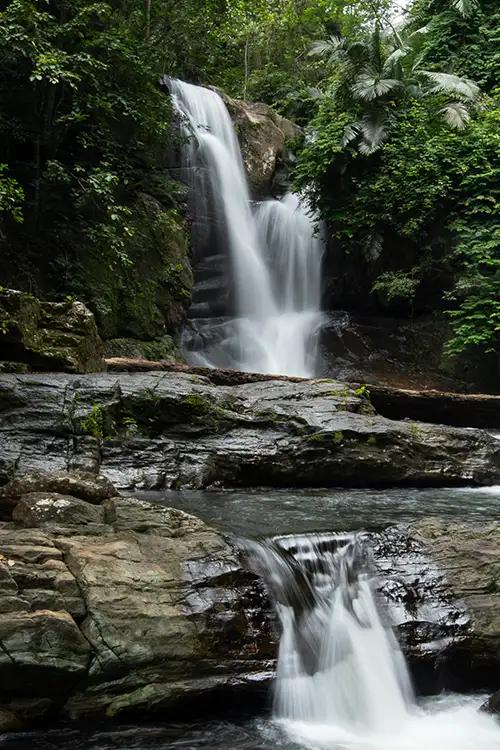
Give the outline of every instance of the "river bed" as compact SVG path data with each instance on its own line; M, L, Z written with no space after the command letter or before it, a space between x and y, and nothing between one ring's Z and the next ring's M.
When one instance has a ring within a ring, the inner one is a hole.
M500 727L492 718L476 712L486 696L447 694L430 698L420 698L415 716L397 733L370 737L340 737L331 733L331 727L311 724L301 727L288 722L275 722L270 717L270 700L268 712L259 716L249 716L249 707L243 705L240 713L184 722L149 722L140 725L57 727L37 731L0 736L0 749L5 750L162 750L330 750L448 750L497 750L500 746ZM162 505L175 507L196 515L222 531L249 538L262 538L270 535L316 531L350 531L381 528L389 524L409 522L432 516L451 521L485 522L499 518L500 486L493 487L450 489L405 489L367 490L355 489L309 490L195 491L141 492L137 496Z

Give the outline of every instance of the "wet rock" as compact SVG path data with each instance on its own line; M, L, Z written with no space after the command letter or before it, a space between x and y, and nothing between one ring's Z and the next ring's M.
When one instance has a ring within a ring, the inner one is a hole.
M15 513L18 522L3 524L0 537L0 709L26 720L54 712L75 718L165 710L188 698L208 696L214 690L257 683L269 676L270 662L275 651L262 588L254 576L241 568L237 548L201 521L178 510L154 506L134 498L108 497L101 507L71 497L33 493L22 496ZM59 518L56 505L62 500L69 502L63 509L67 517ZM49 502L39 511L40 500Z
M23 724L20 718L13 712L9 710L4 709L0 709L0 732L4 732L17 731L23 729Z
M269 105L233 99L220 91L235 125L240 144L244 164L253 197L266 197L278 192L283 192L283 187L278 184L280 177L279 172L286 164L289 157L288 144L302 136L302 130L295 124L277 114Z
M103 345L98 333L93 314L81 302L73 301L58 303L41 301L29 294L15 290L5 289L0 292L0 345L2 349L2 357L12 369L12 363L19 362L21 366L26 365L33 370L60 370L70 372L98 372L105 369L103 357Z
M20 611L7 613L0 620L0 663L1 687L0 696L45 697L56 703L86 672L90 649L89 644L68 612L38 609L34 611Z
M55 493L33 492L22 496L21 500L17 504L12 515L13 520L19 525L26 527L40 527L48 525L71 526L84 526L88 524L98 524L104 521L104 512L102 508L71 496Z
M495 483L500 467L500 441L479 430L454 428L415 422L389 420L376 414L366 394L336 380L303 381L267 380L217 387L202 375L180 372L151 372L75 376L69 375L4 375L0 380L0 399L12 405L3 412L0 449L0 480L47 469L100 471L120 488L140 488L273 485L278 486L383 486L398 484L445 486ZM75 495L73 490L47 486L46 490Z
M481 706L480 710L484 711L488 713L493 714L500 716L500 691L497 691Z
M61 495L68 495L90 503L98 504L118 493L110 481L104 477L89 472L75 471L70 474L63 471L51 473L36 472L17 477L0 489L0 520L10 520L14 509L23 496L32 493L55 493Z
M480 525L474 524L446 523L438 519L430 519L410 526L410 532L418 542L424 545L428 555L447 581L455 599L461 601L470 618L470 629L461 640L454 645L454 671L449 676L450 684L456 689L462 689L470 684L471 674L475 674L478 684L492 688L496 687L495 676L500 669L500 524L495 522Z

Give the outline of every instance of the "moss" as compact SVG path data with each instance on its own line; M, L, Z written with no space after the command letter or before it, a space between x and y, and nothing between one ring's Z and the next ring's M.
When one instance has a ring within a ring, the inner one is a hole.
M136 420L132 417L124 417L122 420L123 429L125 437L132 437L139 433L139 428Z
M145 343L163 339L166 334L175 337L182 325L191 298L192 276L189 259L188 231L178 209L165 205L157 198L142 192L132 207L129 221L132 236L127 237L123 253L128 263L111 265L104 263L105 249L85 246L79 254L83 259L81 270L74 282L74 292L86 301L95 314L100 331L105 339L134 339Z
M357 388L354 392L356 396L368 399L370 398L370 392L366 385L361 385L361 386Z
M374 446L377 445L377 439L375 435L370 435L367 440L367 444Z
M108 357L116 357L135 358L156 361L160 360L179 361L183 361L182 355L171 336L166 335L157 340L149 341L143 341L131 338L118 338L105 341L105 355Z
M70 300L60 303L40 301L30 294L13 290L2 289L0 293L0 346L3 358L7 361L27 364L33 370L61 370L71 372L97 372L106 369L102 358L103 346L98 333L94 318L88 309L80 303Z
M340 445L344 440L344 435L342 431L336 431L332 434L331 432L327 431L319 431L307 437L307 442L319 443L327 445L332 443L336 445Z
M99 443L105 440L117 438L127 438L135 436L140 432L139 425L136 419L133 415L129 414L118 413L114 415L109 411L105 410L101 405L94 404L86 417L80 420L79 427L80 431L95 438Z
M410 432L413 438L417 438L421 436L422 432L422 428L417 424L413 422L410 426Z

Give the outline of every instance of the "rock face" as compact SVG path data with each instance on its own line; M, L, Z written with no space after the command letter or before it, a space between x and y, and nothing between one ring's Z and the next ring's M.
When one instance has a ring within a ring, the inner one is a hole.
M380 413L392 419L400 419L405 417L434 423L447 424L458 426L480 427L496 429L500 428L500 396L485 394L466 394L454 393L432 390L417 390L393 388L369 384L368 388L371 401Z
M449 324L438 315L423 315L410 320L396 317L337 311L326 314L320 337L320 347L322 359L321 375L354 382L361 382L405 389L433 389L441 391L499 393L500 383L498 358L494 354L487 356L462 355L454 360L444 357L443 349L451 334Z
M489 699L480 709L489 713L496 714L500 716L500 691L496 691Z
M180 209L173 197L176 187L156 183L154 175L130 208L131 213L127 221L131 231L124 241L123 252L130 262L114 266L102 262L102 253L83 252L80 283L92 305L101 334L106 343L107 353L125 352L130 356L160 357L173 350L173 339L177 338L184 322L191 298L192 278L188 232Z
M449 585L454 597L461 602L470 619L469 625L455 646L455 672L452 676L455 687L464 688L471 673L477 674L479 683L493 688L497 687L500 668L500 523L477 525L448 523L432 519L411 526L410 532L417 542L423 544L433 562Z
M199 520L178 510L156 507L133 498L109 497L96 506L81 497L80 487L93 484L90 476L70 478L75 496L29 491L39 477L8 487L10 496L18 495L12 523L2 523L0 535L0 709L13 726L53 712L76 718L86 716L112 716L126 712L165 710L187 697L267 678L273 646L261 587L256 578L241 568L234 546ZM102 495L103 480L96 482L94 498Z
M0 524L0 727L11 730L48 715L76 719L176 711L195 699L205 706L227 689L225 700L236 691L265 685L272 676L277 645L276 622L261 583L243 564L235 543L185 512L118 495L104 478L96 479L88 474L62 475L25 477L7 485L5 492L14 502L13 520ZM500 523L480 528L430 520L407 527L393 527L366 535L379 581L379 591L420 684L429 689L494 686L500 664L499 582L500 570ZM43 487L71 488L72 495L32 489Z
M76 301L57 303L40 301L29 294L13 290L1 290L0 295L0 344L1 358L4 362L3 369L21 369L25 367L36 370L59 370L78 373L87 372L98 372L105 369L103 358L103 344L99 336L93 315L81 302Z
M287 164L289 159L288 144L302 136L302 130L295 124L277 114L269 105L232 99L220 91L235 125L241 148L243 160L253 198L267 197L276 193L283 193L286 185Z
M357 393L346 384L329 380L292 382L285 380L266 380L231 386L214 385L202 375L170 372L87 375L6 375L0 378L0 481L5 482L15 475L47 469L83 469L101 472L121 488L140 488L274 485L279 486L384 486L397 484L443 486L496 483L500 466L500 442L481 430L453 428L414 422L394 421L378 416L362 391Z

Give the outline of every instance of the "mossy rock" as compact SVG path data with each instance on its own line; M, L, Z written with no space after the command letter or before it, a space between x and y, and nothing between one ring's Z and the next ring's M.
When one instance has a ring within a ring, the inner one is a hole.
M98 333L93 314L80 302L72 300L58 303L41 301L30 294L3 288L0 292L0 344L5 371L20 371L28 369L48 371L52 370L81 373L103 371L105 367L103 356L103 344Z
M82 268L75 283L78 294L84 298L94 313L102 336L107 340L132 339L136 342L158 342L160 355L149 346L150 353L145 358L165 358L166 337L176 337L181 329L190 303L193 280L190 263L188 233L184 221L177 208L166 205L147 193L141 193L132 207L129 221L131 236L127 238L123 253L128 263L111 265L103 262L104 253L100 248L86 247L82 249ZM144 345L140 346L144 355Z
M149 341L143 341L131 338L115 338L104 342L106 357L118 357L151 360L154 361L165 360L181 362L184 361L181 353L171 336L165 335L157 340Z

